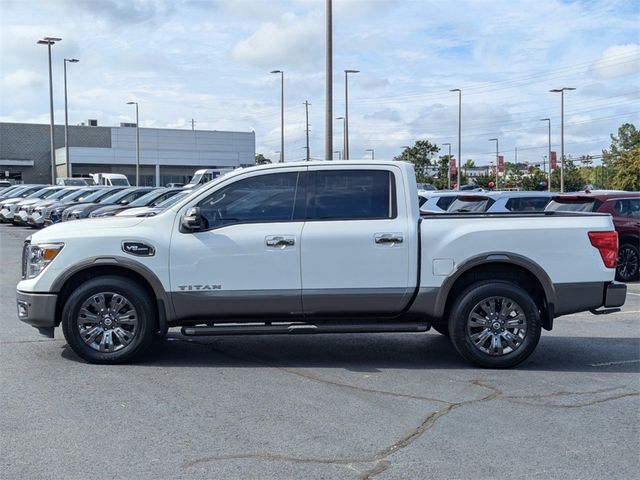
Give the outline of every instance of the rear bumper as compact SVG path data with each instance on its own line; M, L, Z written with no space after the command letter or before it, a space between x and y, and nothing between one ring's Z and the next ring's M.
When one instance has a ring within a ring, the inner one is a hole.
M51 328L55 327L55 315L57 299L57 294L32 293L28 292L17 291L16 294L18 317L20 320L37 328L47 327Z
M622 283L612 282L605 287L605 298L603 306L608 308L613 307L619 307L624 305L626 298L627 286Z
M582 282L578 283L554 284L556 292L555 317L585 311L595 310L601 307L605 307L609 308L622 306L625 302L626 296L626 285L615 282Z

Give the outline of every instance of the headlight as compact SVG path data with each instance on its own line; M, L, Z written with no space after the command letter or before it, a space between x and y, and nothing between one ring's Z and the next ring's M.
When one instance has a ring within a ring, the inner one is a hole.
M42 244L40 245L26 244L23 253L23 264L24 268L23 275L24 279L29 279L37 277L56 257L65 245L62 243L53 243L51 244Z
M51 211L53 212L53 213L58 215L62 214L62 212L67 208L64 206L59 206L61 207L57 207Z

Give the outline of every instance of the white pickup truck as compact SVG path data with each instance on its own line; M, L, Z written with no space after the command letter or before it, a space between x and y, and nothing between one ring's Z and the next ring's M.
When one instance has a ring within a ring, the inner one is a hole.
M351 161L276 164L237 170L198 189L156 216L92 219L53 225L26 239L23 254L23 279L17 286L18 317L51 337L60 324L69 345L81 358L94 363L121 363L139 354L170 327L182 327L182 334L190 336L302 333L425 332L431 327L449 337L458 353L482 367L511 367L525 360L536 348L542 329L551 330L555 317L581 311L607 312L625 303L626 286L613 282L617 255L617 238L610 215L548 212L523 214L499 213L420 215L413 167L401 162L366 162Z

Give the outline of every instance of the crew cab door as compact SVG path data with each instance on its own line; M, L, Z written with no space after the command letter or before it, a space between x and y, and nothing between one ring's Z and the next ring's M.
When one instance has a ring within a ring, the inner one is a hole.
M170 257L171 296L178 319L192 318L209 319L219 318L282 317L301 315L300 239L303 225L304 189L306 173L298 167L266 172L253 172L230 179L217 185L180 210L172 239ZM180 218L192 207L199 207L203 225L200 231L186 232L180 228Z
M387 166L356 165L352 166L317 166L309 168L306 220L302 234L302 272L303 308L306 316L338 316L354 314L392 314L400 312L407 303L411 293L410 284L415 285L417 258L417 235L415 227L410 226L400 169ZM400 199L397 192L402 192Z

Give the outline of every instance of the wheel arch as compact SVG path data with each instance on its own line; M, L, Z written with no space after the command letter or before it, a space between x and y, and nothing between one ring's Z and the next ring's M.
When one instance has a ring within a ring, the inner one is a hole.
M475 256L460 264L455 273L448 277L443 283L436 298L435 313L438 318L446 318L453 302L457 295L472 284L487 279L508 280L530 291L541 311L543 329L552 330L556 299L556 294L554 286L548 275L542 267L530 259L521 255L503 252L492 252Z
M169 320L173 318L172 307L169 296L157 276L147 267L139 263L126 258L118 257L101 257L77 263L69 268L55 280L50 290L58 293L58 299L56 303L55 326L61 323L62 311L67 299L75 289L78 286L89 279L100 276L115 275L124 277L134 281L146 289L157 309L158 323L161 331L166 331Z

